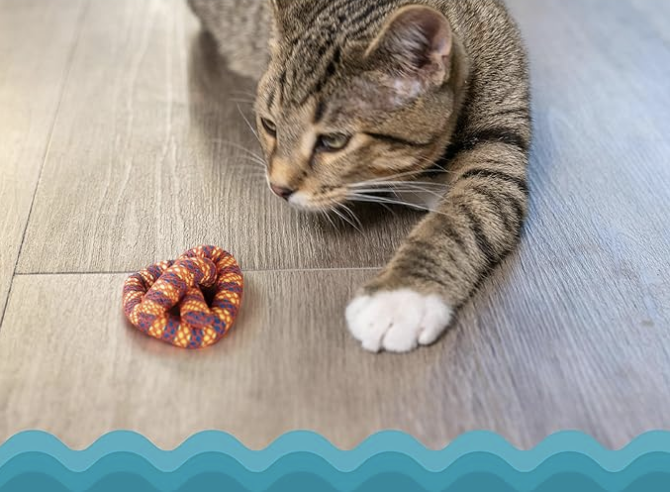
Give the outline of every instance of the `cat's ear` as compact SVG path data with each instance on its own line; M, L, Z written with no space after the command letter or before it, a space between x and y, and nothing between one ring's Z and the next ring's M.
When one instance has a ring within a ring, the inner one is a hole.
M385 25L381 32L366 51L366 57L379 69L385 70L394 76L398 76L407 81L419 82L422 86L441 85L449 78L453 45L453 33L448 19L440 12L427 6L413 5L399 9Z

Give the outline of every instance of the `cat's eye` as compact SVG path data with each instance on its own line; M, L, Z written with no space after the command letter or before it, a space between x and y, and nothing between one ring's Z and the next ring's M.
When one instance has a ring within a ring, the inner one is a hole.
M318 150L328 152L334 152L342 150L347 147L352 137L350 135L339 133L334 134L322 135L318 138L317 147Z
M275 137L276 137L277 133L277 129L276 124L272 121L266 118L261 118L261 123L264 129L270 136Z

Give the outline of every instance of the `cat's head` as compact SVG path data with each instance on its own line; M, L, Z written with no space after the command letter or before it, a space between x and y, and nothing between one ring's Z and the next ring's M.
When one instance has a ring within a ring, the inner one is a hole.
M375 2L348 2L336 0L273 0L274 24L270 64L259 85L256 110L259 135L268 165L267 174L272 190L295 206L310 210L329 210L387 181L415 176L418 171L431 167L444 148L446 127L454 110L454 90L449 82L453 71L454 40L449 22L443 14L427 6L375 7Z

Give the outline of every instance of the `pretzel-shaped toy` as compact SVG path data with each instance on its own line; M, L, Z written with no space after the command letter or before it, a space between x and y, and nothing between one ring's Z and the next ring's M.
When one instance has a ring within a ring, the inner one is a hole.
M161 262L129 277L123 287L123 306L126 317L140 331L152 337L181 348L198 349L213 345L226 335L234 323L242 300L243 288L243 275L237 262L233 256L220 248L212 246L202 246L188 251L177 260ZM179 307L179 315L172 312L175 307ZM212 299L208 305L206 294Z

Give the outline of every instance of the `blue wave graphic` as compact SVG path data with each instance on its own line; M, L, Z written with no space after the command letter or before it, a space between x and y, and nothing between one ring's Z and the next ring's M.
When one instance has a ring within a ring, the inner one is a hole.
M551 436L532 450L519 450L496 434L481 432L464 435L442 450L430 450L408 435L396 432L384 432L371 437L352 451L340 450L318 434L303 432L288 433L263 450L250 450L231 435L217 432L208 432L196 435L174 450L161 450L139 434L118 431L105 436L83 451L73 451L52 435L39 432L26 432L11 438L0 447L0 492L37 490L68 491L168 490L173 491L309 491L358 492L397 491L451 492L476 490L562 492L568 489L590 491L650 492L670 490L670 432L656 432L642 435L621 450L608 450L592 438L580 433L561 433Z

